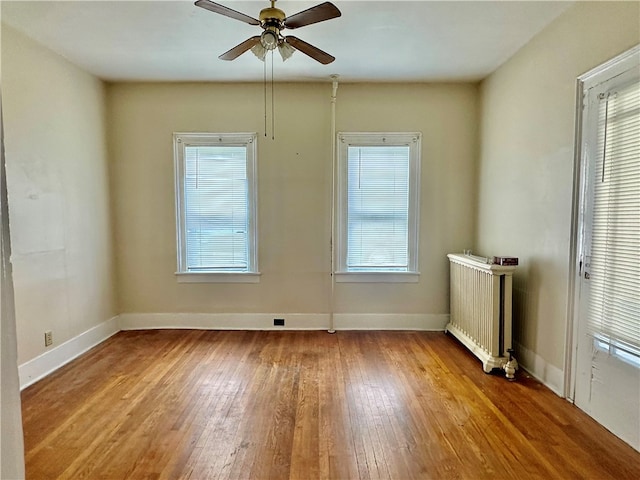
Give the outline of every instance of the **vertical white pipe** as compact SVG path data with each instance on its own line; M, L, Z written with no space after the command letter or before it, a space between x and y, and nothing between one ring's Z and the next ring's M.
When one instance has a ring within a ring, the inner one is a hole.
M335 74L331 75L332 83L331 108L331 150L332 160L331 183L331 200L330 255L331 259L330 264L330 274L331 278L330 299L329 326L328 333L335 333L334 322L334 317L335 275L335 261L334 242L335 230L336 176L336 164L337 160L336 147L336 109L338 82L339 75Z

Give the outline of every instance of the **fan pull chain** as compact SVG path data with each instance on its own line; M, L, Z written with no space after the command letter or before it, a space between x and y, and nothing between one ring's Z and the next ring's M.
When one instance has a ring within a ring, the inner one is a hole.
M271 52L271 113L272 119L271 117L272 131L272 140L275 140L275 124L274 101L274 54L272 49Z
M264 97L264 134L266 138L267 136L267 74L266 59L265 59L263 67L263 75Z
M263 77L263 85L264 93L263 91L264 101L264 134L267 138L268 123L267 116L268 118L267 107L268 103L267 99L268 95L267 88L267 64L268 58L265 54L264 62ZM273 49L271 52L271 76L270 80L271 84L271 114L272 140L275 140L275 124L274 101L274 66Z

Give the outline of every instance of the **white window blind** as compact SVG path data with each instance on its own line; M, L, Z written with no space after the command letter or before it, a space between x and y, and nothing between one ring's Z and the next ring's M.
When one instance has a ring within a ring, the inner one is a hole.
M590 294L588 320L588 328L601 345L606 342L612 348L619 348L636 355L640 355L640 84L636 81L628 86L600 94L597 125L598 139L596 149L595 168L592 177L594 194L590 267Z
M347 269L351 271L388 270L407 271L409 267L408 223L409 213L409 166L410 154L408 146L349 146L348 151L348 179L347 222L348 226Z
M417 133L390 132L386 133L339 133L338 168L337 228L336 243L336 265L337 281L386 281L394 282L417 281L418 269L418 235L420 172L420 149L421 135Z
M185 148L185 205L187 270L192 271L217 269L222 270L246 271L248 267L248 206L246 164L246 148L242 146L190 146Z
M253 137L236 134L175 134L174 139L176 150L176 174L178 217L178 273L246 273L255 272L256 264L255 231L255 185L254 181L255 157Z

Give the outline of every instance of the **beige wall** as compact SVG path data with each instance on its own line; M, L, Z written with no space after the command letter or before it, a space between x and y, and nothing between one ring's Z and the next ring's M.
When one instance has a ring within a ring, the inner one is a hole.
M46 330L53 330L54 347L117 315L114 285L112 243L107 167L105 94L103 83L3 24L2 29L2 83L10 222L13 257L19 365L45 352L43 335Z
M481 127L480 144L477 247L484 255L517 255L520 259L515 282L515 305L516 339L527 364L540 378L547 376L544 365L563 369L568 295L569 255L571 228L575 94L576 77L640 42L640 5L636 2L581 2L566 12L481 84Z
M275 85L276 120L274 141L264 137L263 85L259 84L120 84L109 85L109 112L111 159L116 220L117 278L122 313L194 312L213 313L325 313L329 312L330 270L329 246L330 228L331 155L330 110L331 83ZM389 313L446 314L448 310L448 266L445 253L467 247L474 237L473 213L475 162L477 151L477 87L473 85L339 85L336 129L343 131L422 131L423 139L420 257L421 281L416 284L337 284L336 313ZM176 257L172 132L259 132L258 157L259 211L259 261L262 274L260 284L178 284L175 277Z

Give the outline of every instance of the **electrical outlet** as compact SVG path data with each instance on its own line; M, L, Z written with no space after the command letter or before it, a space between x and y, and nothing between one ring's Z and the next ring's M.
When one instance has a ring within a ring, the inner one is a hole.
M274 318L274 326L284 326L285 324L285 319L280 318L276 318L275 320Z
M45 341L45 347L51 346L53 344L53 340L52 331L47 331L44 333Z

